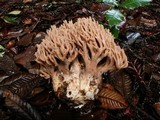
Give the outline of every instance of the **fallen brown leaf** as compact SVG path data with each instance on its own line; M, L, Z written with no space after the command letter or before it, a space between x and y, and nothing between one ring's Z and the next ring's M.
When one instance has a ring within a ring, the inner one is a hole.
M98 98L101 103L101 107L103 108L110 109L119 109L126 108L128 105L126 101L123 96L121 96L118 92L113 89L109 89L108 87L103 87L98 94Z
M23 0L23 3L27 3L32 2L32 0Z
M160 114L160 102L158 102L153 105L153 106L158 114L159 116Z
M13 58L6 54L5 53L3 57L0 57L0 70L1 70L9 74L11 74L15 73L19 70L13 59Z
M109 77L111 81L113 84L113 85L118 92L120 92L121 96L122 95L126 98L130 98L132 93L132 82L130 76L123 70L119 70L117 71L111 72Z
M25 68L29 69L31 66L31 61L34 61L35 57L34 54L36 50L36 47L35 46L31 46L27 48L26 51L23 52L15 56L15 58L14 58L16 63L21 65Z
M143 17L140 19L140 23L145 25L147 27L153 27L157 26L156 20L147 19Z
M31 44L32 43L32 39L33 39L35 35L34 31L33 33L29 33L23 36L17 43L19 46L27 46Z

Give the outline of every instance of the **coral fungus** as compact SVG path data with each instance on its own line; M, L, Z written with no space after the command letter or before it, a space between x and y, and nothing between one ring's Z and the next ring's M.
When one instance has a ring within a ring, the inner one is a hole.
M53 86L54 91L59 98L66 99L77 105L83 105L90 100L94 100L95 96L98 92L101 84L101 77L102 73L111 70L119 69L124 68L128 66L128 61L123 49L122 49L114 42L114 38L108 29L104 29L102 25L101 25L96 21L90 17L88 18L80 18L74 23L71 21L67 22L66 20L59 28L54 25L48 30L46 36L41 43L42 44L37 45L37 51L35 54L36 60L40 65L40 75L46 78L51 78Z

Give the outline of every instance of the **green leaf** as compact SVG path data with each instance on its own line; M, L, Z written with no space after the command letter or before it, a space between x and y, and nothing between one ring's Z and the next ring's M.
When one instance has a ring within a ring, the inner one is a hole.
M103 2L103 0L96 0L96 2Z
M12 24L14 24L16 21L17 17L13 16L5 16L1 18L7 23Z
M15 10L8 13L10 15L18 15L22 12L19 10Z
M150 2L152 2L152 0L124 0L126 1L122 2L120 6L123 7L130 9L138 8L138 7L142 6L149 5Z
M118 38L120 31L118 27L116 26L114 26L110 28L111 33L112 33L115 38Z
M111 27L112 26L117 25L124 20L124 16L123 15L119 10L111 9L109 11L108 9L105 13L105 17Z
M4 50L4 48L1 44L0 46L0 50Z
M5 52L4 53L4 48L1 44L0 46L0 57L4 57L3 56Z
M102 0L104 3L116 6L118 6L118 1L116 0Z

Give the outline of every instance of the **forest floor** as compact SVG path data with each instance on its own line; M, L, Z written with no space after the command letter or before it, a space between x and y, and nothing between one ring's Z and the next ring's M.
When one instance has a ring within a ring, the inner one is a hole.
M98 99L88 104L83 108L79 109L74 109L67 106L64 101L59 100L54 94L51 83L43 78L35 74L38 66L35 60L36 45L41 42L46 34L46 30L52 25L60 26L64 20L71 20L75 21L77 18L91 16L101 23L107 24L103 12L108 9L108 5L103 3L89 2L84 3L74 2L70 0L66 2L49 2L46 0L23 0L23 2L20 0L0 0L0 47L5 47L0 49L0 120L69 120L144 120L158 120L160 117L160 6L160 0L154 0L149 6L141 7L137 9L126 11L126 21L121 27L119 37L114 41L124 49L129 61L129 66L123 70L112 72L103 73L103 85L108 87L113 95L121 95L127 103L123 108L118 109L117 105L122 105L118 99L118 97L113 99L106 97L106 101L111 101L110 104L115 109L110 109L100 104ZM12 15L8 13L15 11Z

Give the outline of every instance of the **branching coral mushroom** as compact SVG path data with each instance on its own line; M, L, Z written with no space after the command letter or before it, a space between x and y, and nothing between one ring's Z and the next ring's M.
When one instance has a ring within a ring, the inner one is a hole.
M101 74L110 70L120 69L128 66L127 58L124 52L125 51L115 44L114 39L108 29L104 29L102 25L101 25L96 21L90 17L88 18L79 18L74 24L72 21L66 22L66 21L59 27L53 26L48 30L45 39L40 43L42 44L37 45L37 51L35 54L36 60L40 65L40 75L46 78L51 78L53 86L54 91L59 98L66 99L77 105L84 105L88 100L93 100L99 89L101 82Z

